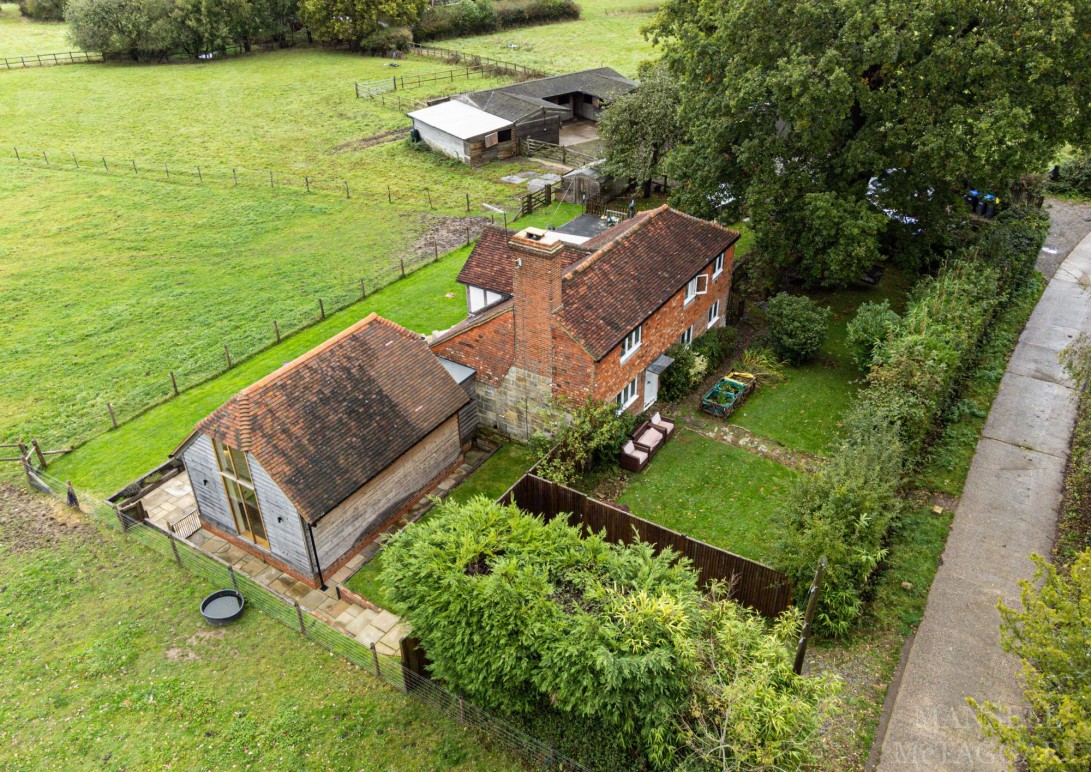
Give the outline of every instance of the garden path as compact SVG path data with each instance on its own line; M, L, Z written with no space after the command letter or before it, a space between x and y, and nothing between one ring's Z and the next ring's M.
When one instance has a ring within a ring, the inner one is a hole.
M1030 554L1048 555L1052 547L1076 405L1076 393L1056 358L1063 347L1080 333L1091 331L1091 236L1086 236L1057 269L1022 334L1008 366L979 443L929 598L925 616L906 656L896 694L886 700L892 707L880 743L879 769L1011 769L998 747L982 735L966 697L991 702L1017 714L1024 710L1019 662L999 648L998 598L1008 605L1019 605L1018 581L1033 576Z
M814 455L794 450L733 423L710 422L699 416L682 415L678 416L671 415L671 419L680 419L685 427L705 437L743 450L800 471L814 472L825 460Z

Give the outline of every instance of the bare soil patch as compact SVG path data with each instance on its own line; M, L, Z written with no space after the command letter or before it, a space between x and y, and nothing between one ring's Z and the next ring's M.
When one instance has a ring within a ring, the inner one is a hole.
M90 529L84 520L82 514L44 496L14 485L0 484L0 551L18 553L48 547L65 538L88 534Z
M333 152L349 152L360 151L378 145L403 139L409 135L409 127L401 127L370 136L347 141L333 148Z
M464 217L426 216L427 229L414 245L413 252L419 256L440 255L466 245L469 241L478 237L485 226L492 224L492 219L484 217Z

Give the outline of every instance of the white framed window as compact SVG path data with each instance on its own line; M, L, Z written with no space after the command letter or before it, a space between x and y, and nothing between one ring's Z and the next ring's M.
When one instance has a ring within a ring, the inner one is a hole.
M725 253L721 253L714 259L712 279L716 279L723 273L725 261Z
M467 285L468 299L468 310L470 314L474 314L495 304L504 299L503 295L471 285Z
M709 309L707 315L709 328L713 327L719 320L720 314L720 301L717 299Z
M697 296L706 294L708 290L709 278L709 274L699 274L690 280L686 285L684 301L684 305L691 303Z
M624 363L636 350L640 348L642 341L642 325L638 325L633 331L628 334L622 342L620 361Z
M638 377L634 377L622 390L616 397L617 411L619 414L624 411L637 399L638 385Z
M688 345L692 343L693 335L693 327L692 325L686 329L681 336L680 341L683 345Z

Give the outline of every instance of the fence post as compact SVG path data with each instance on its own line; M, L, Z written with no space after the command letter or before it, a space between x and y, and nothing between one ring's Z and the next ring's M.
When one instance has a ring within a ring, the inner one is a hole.
M203 185L203 174L202 174L200 166L197 166L196 169L199 179L199 183Z
M224 343L224 350L227 363L227 369L231 369L233 365L231 356L229 350L228 345Z
M468 192L465 194L466 202L466 210L469 214L470 210L470 198Z
M305 179L306 191L308 193L310 193L310 188L309 177L305 175Z
M350 199L351 197L348 181L346 180L345 179L344 184L346 199Z
M434 261L438 261L439 257L438 252L438 242L434 239L433 238L434 256Z
M228 565L228 568L234 591L238 593L238 585L236 575L233 566Z
M78 171L79 165L78 160L74 153L73 152L72 157L75 167Z
M174 371L170 371L170 377L173 391L175 396L179 396L179 390L178 388Z
M31 443L37 457L42 466L43 469L47 467L47 461L43 452L37 439L32 439Z
M366 291L365 282L363 278L361 278L360 281L361 299L366 298Z
M323 300L319 297L318 301L320 312L320 317L323 321L326 318L325 315Z
M404 278L405 276L405 268L404 259L403 257L399 257L400 266L401 270L401 277Z
M135 163L135 159L131 159L132 169L133 167L134 174L138 174L138 172L137 167Z
M392 195L390 185L387 185L388 204L392 204Z
M430 208L434 210L434 207L429 188L425 188L425 191L427 195Z
M801 635L797 647L793 669L796 675L801 675L813 620L827 565L826 557L822 556L819 560L814 579L808 594L807 605Z
M173 532L168 531L167 533L168 537L176 563L181 567L181 562L180 557Z
M46 151L42 151L43 158L48 166L50 165L50 164Z
M116 430L118 426L113 408L111 403L107 401L107 405L110 418L112 424L112 428Z
M381 677L380 665L377 650L376 645L373 641L370 645L370 648L372 653L375 672L376 677Z
M232 171L234 183L234 186L238 186L237 170L233 167Z
M298 602L293 600L297 616L297 618L300 630L300 634L305 636L306 634L302 612Z
M276 340L277 344L281 342L281 337L277 320L274 320L273 325L274 323L274 328Z
M270 184L271 188L275 187L274 180L274 174L272 170L269 171Z
M79 509L79 502L74 487L70 481L66 481L66 503L70 508Z
M102 157L103 165L107 173L109 172L108 165L106 160L105 157Z

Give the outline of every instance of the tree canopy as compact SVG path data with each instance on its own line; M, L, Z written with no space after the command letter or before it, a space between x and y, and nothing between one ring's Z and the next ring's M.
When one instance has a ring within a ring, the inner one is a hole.
M962 194L971 186L1003 196L1010 182L1027 172L1044 169L1060 145L1091 133L1091 4L1077 0L1020 0L1003 4L970 0L924 3L908 0L666 0L647 32L664 49L663 61L681 85L681 114L685 116L686 138L671 151L667 171L683 184L675 199L691 213L733 220L748 209L761 251L778 274L797 274L813 285L849 282L877 260L884 234L922 249L942 244L948 221L960 212Z
M357 48L363 40L373 35L386 24L402 25L415 23L428 5L428 0L301 0L300 5L301 16L308 29L318 41L330 43L346 43Z

